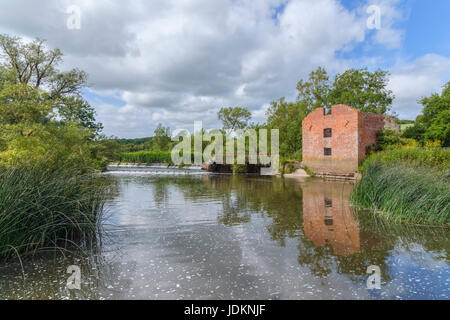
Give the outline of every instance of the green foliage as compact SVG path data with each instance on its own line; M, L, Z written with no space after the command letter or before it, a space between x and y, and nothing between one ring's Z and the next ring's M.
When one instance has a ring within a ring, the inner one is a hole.
M44 40L36 39L30 43L24 43L21 38L4 35L0 35L0 50L3 54L5 60L0 65L0 69L7 73L7 77L3 76L3 80L7 80L16 83L24 84L34 88L48 88L50 98L55 99L78 94L81 88L86 85L87 76L85 72L75 69L65 72L58 71L57 67L62 61L63 53L58 49L51 49L46 48Z
M400 134L393 130L384 129L386 130L381 130L377 132L376 137L377 135L377 141L376 150L384 150L391 146L399 145L401 142Z
M124 153L120 155L120 162L125 163L137 163L141 164L164 163L168 164L172 162L171 157L171 152L163 152L141 151L138 152Z
M303 168L308 175L312 177L313 177L315 176L315 172L314 172L310 169L308 167L304 166Z
M416 140L417 141L421 144L423 145L424 143L425 126L420 122L416 122L413 126L410 126L405 129L402 134L402 137Z
M388 79L388 72L381 70L371 72L366 69L350 69L341 74L337 74L329 94L329 101L330 105L339 104L346 104L363 112L368 112L372 113L383 114L389 111L391 105L394 97L391 91L387 89Z
M240 107L228 107L224 108L221 108L218 114L218 119L222 122L224 130L229 130L244 129L248 124L248 122L251 118L251 114L246 108Z
M83 128L90 130L94 135L98 135L103 129L103 124L96 122L95 117L96 113L93 107L92 107L84 100L78 97L69 96L63 99L64 103L60 104L58 111L58 115L61 120L60 121L64 124L72 122L79 124Z
M394 165L400 163L409 163L407 164L438 170L450 170L450 149L436 148L421 148L399 149L397 148L375 153L369 156L364 162L360 169L361 172L366 172L372 164L377 163L388 165Z
M79 96L80 90L86 82L86 74L82 71L75 69L68 72L60 72L57 68L58 64L62 62L62 53L57 49L50 50L45 47L44 41L38 39L26 44L19 38L0 35L0 100L0 165L5 166L22 162L46 160L62 166L74 166L83 171L104 168L106 159L98 156L102 153L95 149L99 146L95 141L103 126L96 122L94 109L84 100Z
M388 72L381 70L371 72L366 69L350 69L341 74L337 74L334 78L333 82L330 81L325 69L320 66L317 70L310 73L308 80L300 80L297 85L298 96L297 101L303 103L311 110L336 104L346 104L363 112L367 112L385 114L389 109L394 97L391 91L387 89L388 77Z
M147 151L151 151L152 149L152 142L153 138L151 137L146 137L146 138L124 139L120 139L114 138L110 139L114 141L118 144L120 151L121 152L128 152Z
M86 241L92 238L96 231L97 223L101 217L105 200L108 193L107 182L101 179L94 179L90 176L79 175L77 169L57 168L48 163L35 163L31 164L24 164L7 168L0 168L0 258L7 258L17 254L30 253L40 250L47 250L56 248L63 249L72 247L82 239Z
M311 110L318 108L324 107L329 105L329 100L331 85L329 78L325 69L320 66L317 70L310 72L308 80L301 79L297 84L296 88L298 93L297 97L297 101L305 105Z
M420 101L423 106L423 115L418 118L415 125L413 127L407 128L403 134L404 137L413 138L424 144L426 140L433 140L431 141L439 140L444 147L450 147L450 81L444 87L441 94L434 94L429 97L425 97Z
M429 127L426 130L424 136L425 140L437 141L435 140L441 141L443 147L450 147L450 103L449 105L449 109L441 112L437 114L431 122Z
M398 120L398 124L402 125L409 124L413 124L416 122L413 120Z
M302 121L306 116L310 110L304 102L298 102L294 103L290 102L286 102L284 98L281 98L280 100L272 102L266 113L268 117L267 124L268 129L279 129L280 156L292 158L298 150L301 150L302 144Z
M170 128L168 127L164 127L160 122L154 132L154 134L155 134L152 140L152 147L153 151L169 151L171 140Z
M427 168L408 165L404 163L388 164L382 164L378 162L370 162L367 167L362 178L357 185L352 195L352 201L359 206L371 209L378 212L388 219L398 222L405 222L417 224L449 224L450 220L450 185L447 175L443 175Z
M49 120L52 115L53 102L47 98L45 93L40 91L25 84L17 83L5 82L0 84L0 125L15 125L21 123L25 123L29 124L34 123L43 123Z

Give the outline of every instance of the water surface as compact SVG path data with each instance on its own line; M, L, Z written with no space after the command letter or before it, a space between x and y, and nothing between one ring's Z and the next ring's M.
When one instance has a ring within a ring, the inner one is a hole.
M18 261L0 264L0 299L296 299L449 299L450 269L450 233L449 229L392 225L376 218L370 213L356 213L349 205L349 197L354 184L346 182L327 182L317 179L295 180L272 177L213 175L194 169L140 168L114 168L108 173L117 183L117 192L107 205L108 212L103 229L101 247L85 255L69 255L65 258L54 254L25 259L22 270ZM80 265L82 276L81 290L69 290L66 286L67 277L66 270L69 265ZM367 268L372 265L379 266L381 271L381 290L367 289Z

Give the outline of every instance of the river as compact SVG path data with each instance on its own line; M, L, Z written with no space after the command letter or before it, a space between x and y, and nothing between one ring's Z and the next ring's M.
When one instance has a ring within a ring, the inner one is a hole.
M349 199L353 186L352 182L330 182L312 178L301 180L272 177L217 175L194 169L140 168L125 168L113 167L107 174L117 183L117 190L107 205L102 225L101 244L86 254L48 254L0 265L0 299L450 299L450 229L397 225L378 219L370 212L359 212L349 205ZM68 289L66 283L69 276L66 271L69 265L79 266L81 271L81 290ZM381 289L368 289L368 266L377 266L380 270Z

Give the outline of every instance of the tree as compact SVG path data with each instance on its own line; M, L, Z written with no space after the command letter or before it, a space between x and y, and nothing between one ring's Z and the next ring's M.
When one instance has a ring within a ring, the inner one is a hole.
M78 94L81 88L86 85L87 75L85 72L75 69L65 72L58 71L57 67L62 61L62 52L58 49L51 50L46 48L44 39L36 39L29 43L24 43L21 38L4 35L0 35L0 48L3 53L4 62L0 65L4 68L12 70L12 75L15 81L36 88L48 87L52 98L57 98L65 95Z
M298 92L297 101L304 103L312 110L318 108L324 107L329 105L329 98L331 87L327 73L325 69L320 67L316 70L311 72L309 75L308 81L302 80L299 81L296 88Z
M85 84L86 74L75 69L68 72L60 72L56 67L62 60L62 53L57 49L51 50L46 48L43 41L38 39L30 43L23 43L21 39L0 34L0 166L7 166L22 162L41 161L52 163L55 167L66 166L75 167L82 171L103 168L107 160L96 151L98 141L94 141L102 127L95 119L95 111L80 95L81 87Z
M154 131L154 136L152 141L153 143L153 149L156 151L168 151L171 140L170 129L169 127L164 127L160 122L157 127Z
M42 96L54 109L53 116L58 117L65 122L73 121L94 131L97 135L102 128L102 124L95 123L95 111L86 101L81 98L80 91L87 83L87 74L83 71L79 70L75 68L71 70L63 72L57 68L62 61L62 52L58 49L48 49L45 45L45 41L40 39L36 39L29 43L24 43L19 37L11 37L7 35L0 35L0 82L26 86L44 92Z
M425 97L420 100L420 102L423 106L422 116L418 117L415 125L405 130L403 137L412 137L424 144L425 140L433 140L431 141L440 140L443 147L450 147L450 81L444 87L440 95L436 93L431 95L430 97Z
M49 120L52 116L52 109L53 105L51 100L46 99L46 94L25 84L5 82L0 85L0 125L15 125L21 123L43 123Z
M223 127L224 130L228 130L243 129L247 127L248 123L251 118L251 113L246 108L238 107L229 107L227 108L221 108L218 114L218 119L222 121Z
M300 156L294 154L302 148L302 122L310 110L306 102L305 101L295 102L286 102L284 97L276 101L272 102L266 114L268 116L267 125L269 129L279 129L280 147L280 154L284 157L289 157L300 158Z
M97 122L95 118L96 114L95 109L86 101L76 96L70 96L63 99L63 103L59 106L58 111L58 115L62 123L66 123L73 122L78 123L82 127L89 129L95 136L100 134L103 129L103 125L101 123Z
M378 70L372 73L366 69L350 69L341 74L336 74L329 97L329 102L331 105L338 104L346 104L363 112L368 112L380 114L384 114L389 110L394 98L392 91L387 89L388 79L388 71Z
M310 110L336 104L346 104L363 112L367 112L383 114L390 110L390 106L394 98L392 91L387 89L388 77L388 72L381 70L371 72L366 69L350 69L341 74L336 75L333 82L331 83L325 69L320 67L310 73L308 80L300 80L297 85L298 96L297 101L306 103Z

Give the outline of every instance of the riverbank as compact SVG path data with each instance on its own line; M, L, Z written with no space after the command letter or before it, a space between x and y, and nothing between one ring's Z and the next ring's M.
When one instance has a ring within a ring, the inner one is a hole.
M436 148L434 149L420 149L392 150L380 152L369 157L361 167L362 178L355 187L351 198L354 205L372 210L391 221L413 224L443 225L448 226L450 222L450 150Z

